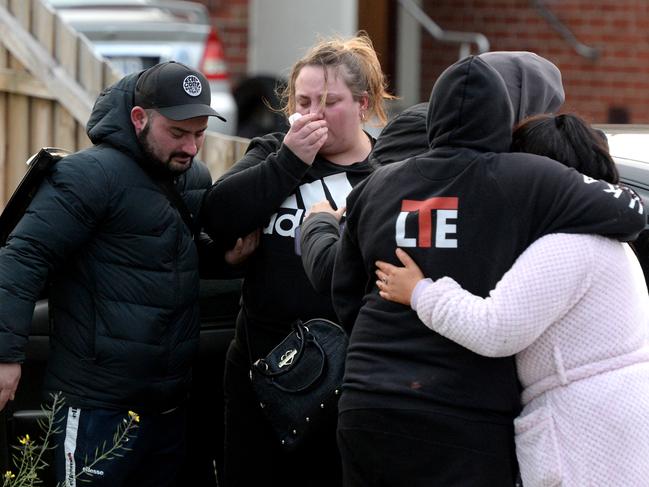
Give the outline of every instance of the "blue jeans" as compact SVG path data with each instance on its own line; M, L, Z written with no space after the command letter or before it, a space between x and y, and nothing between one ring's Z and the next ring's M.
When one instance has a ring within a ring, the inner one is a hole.
M83 485L121 487L159 487L176 485L176 477L184 459L185 445L185 410L181 407L165 413L142 414L129 430L127 442L110 458L94 463L97 448L100 453L109 449L114 445L114 438L119 427L121 431L129 417L128 411L101 409L88 409L62 408L55 419L60 432L55 437L55 464L56 480L66 487L74 487ZM87 478L91 483L80 481Z

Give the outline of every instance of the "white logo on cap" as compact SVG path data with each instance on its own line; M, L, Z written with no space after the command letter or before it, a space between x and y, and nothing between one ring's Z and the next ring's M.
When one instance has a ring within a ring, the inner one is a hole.
M201 82L197 76L193 75L188 75L183 81L183 88L186 93L191 96L195 97L200 95L202 91L202 86Z

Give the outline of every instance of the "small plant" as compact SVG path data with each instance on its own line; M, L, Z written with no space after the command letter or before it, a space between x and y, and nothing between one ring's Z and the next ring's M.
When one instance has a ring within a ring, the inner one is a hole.
M18 444L12 447L17 451L13 456L13 462L15 470L7 470L1 477L1 487L30 487L43 485L39 475L48 465L44 457L46 452L53 449L52 440L53 436L61 431L55 418L64 405L60 392L52 395L51 405L42 407L44 418L38 422L43 433L40 442L34 440L28 435L18 438ZM117 457L122 457L125 452L131 450L126 446L133 432L138 426L140 419L139 414L129 410L128 415L118 427L113 437L112 445L108 446L104 441L101 447L96 449L92 459L85 457L83 466L74 478L82 482L90 482L97 466L100 462L109 461ZM56 487L63 487L60 483Z

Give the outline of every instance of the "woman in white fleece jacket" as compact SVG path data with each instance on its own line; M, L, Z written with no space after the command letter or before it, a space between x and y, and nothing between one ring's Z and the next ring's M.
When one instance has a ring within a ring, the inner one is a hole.
M397 249L397 256L406 267L400 268L377 261L380 295L387 299L411 305L427 327L479 354L496 357L516 354L518 376L524 389L522 395L523 410L515 422L517 454L524 486L649 486L649 300L646 283L637 259L629 246L600 236L586 235L552 234L539 239L523 253L486 299L463 290L452 278L425 279L414 261L403 250ZM617 182L617 172L600 139L582 120L570 115L549 116L534 117L519 127L513 136L516 149L550 156L592 177Z

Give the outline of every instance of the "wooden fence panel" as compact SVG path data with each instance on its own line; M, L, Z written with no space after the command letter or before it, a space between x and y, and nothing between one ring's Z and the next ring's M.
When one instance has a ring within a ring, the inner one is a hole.
M115 69L110 63L104 63L104 70L103 74L104 84L105 87L111 86L122 78L122 74Z
M77 52L76 33L57 16L55 21L54 32L55 37L54 56L60 65L69 73L76 73L77 69ZM54 110L54 140L56 146L73 152L77 149L77 122L69 111L63 105L56 103Z
M7 195L9 190L8 183L6 175L7 171L6 167L7 155L7 117L7 101L8 95L0 90L0 204L8 199ZM8 68L8 51L0 42L0 69ZM0 0L0 8L6 8L8 4L8 0Z
M218 133L208 132L205 138L204 144L199 156L207 165L213 180L215 180L220 176L244 155L249 143L248 139L223 135Z
M79 54L79 63L77 67L77 80L90 95L94 100L98 96L104 86L103 82L104 64L94 53L94 48L85 37L77 37L78 50ZM93 146L87 135L85 129L85 124L79 124L77 130L77 149Z
M50 100L34 97L31 103L31 114L30 126L31 130L30 141L30 153L35 154L41 147L53 146L53 102ZM32 33L49 55L53 55L54 47L54 12L50 9L45 7L43 3L39 0L32 0Z
M6 184L11 191L17 186L25 172L25 162L30 155L29 138L30 131L29 120L29 98L23 94L10 93L8 97L8 115L7 138L10 143L8 144L6 170L7 178ZM29 29L30 23L31 3L23 0L10 0L9 9L16 19L24 28ZM25 71L24 66L13 56L9 57L9 67L16 71Z

